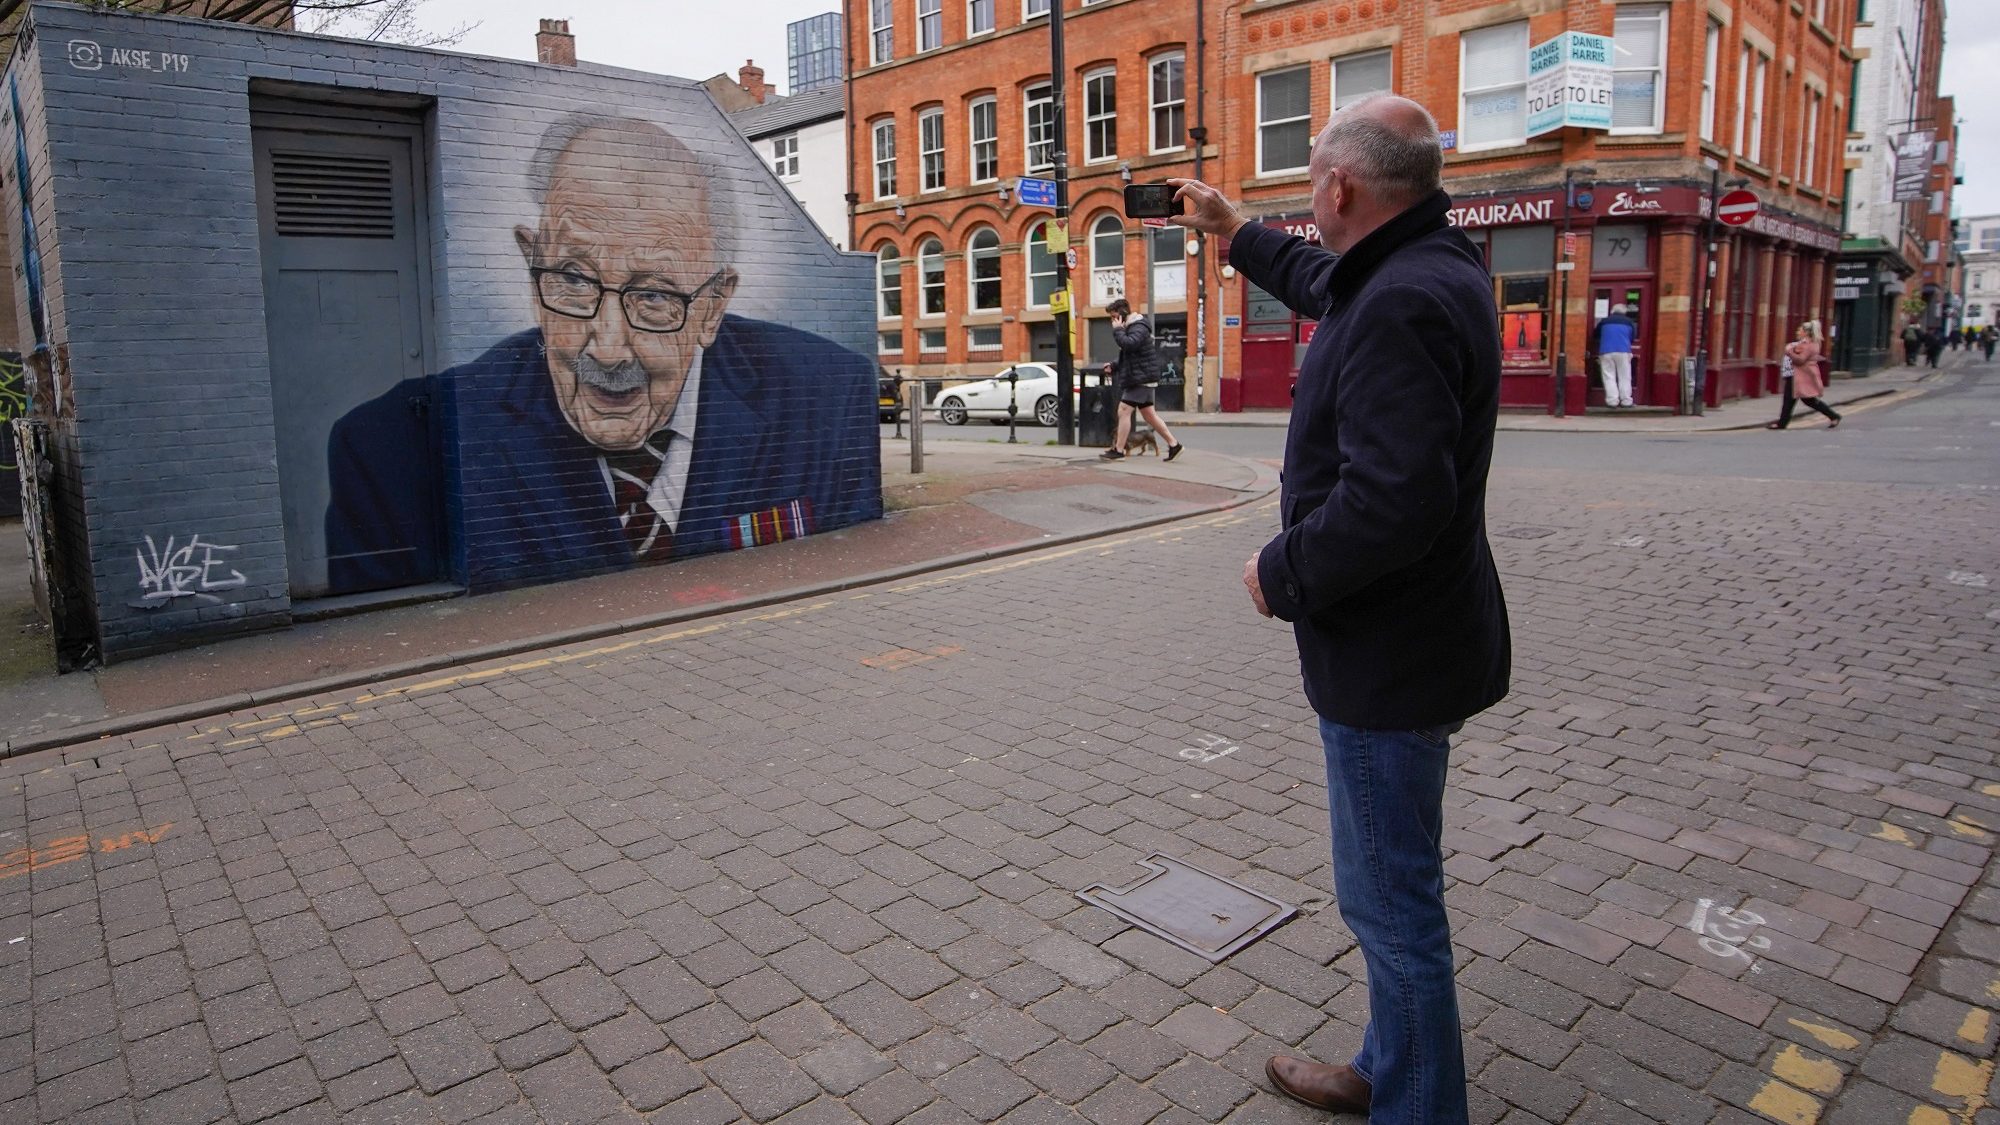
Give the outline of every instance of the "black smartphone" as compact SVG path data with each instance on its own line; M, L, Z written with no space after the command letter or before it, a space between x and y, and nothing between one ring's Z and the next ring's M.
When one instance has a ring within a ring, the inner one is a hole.
M1175 199L1177 187L1167 184L1134 184L1124 186L1124 208L1126 216L1134 218L1161 218L1186 213L1184 202Z

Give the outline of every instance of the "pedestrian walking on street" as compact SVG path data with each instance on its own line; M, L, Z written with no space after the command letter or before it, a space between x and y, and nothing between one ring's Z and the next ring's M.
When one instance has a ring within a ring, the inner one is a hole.
M1920 328L1914 323L1908 323L1902 331L1901 338L1903 343L1905 359L1905 365L1913 367L1916 363L1919 350L1923 342L1923 334Z
M1607 407L1631 407L1635 405L1633 398L1632 348L1637 326L1628 315L1628 306L1619 303L1611 308L1610 315L1599 321L1596 327L1600 372Z
M1370 1019L1352 1062L1334 1066L1279 1054L1265 1068L1275 1088L1298 1101L1335 1112L1366 1113L1373 1125L1465 1125L1467 1089L1441 858L1442 802L1452 733L1508 691L1510 639L1502 591L1484 530L1484 500L1497 416L1501 363L1497 310L1481 253L1446 217L1451 201L1441 187L1441 150L1435 121L1418 103L1379 94L1344 107L1314 141L1308 168L1320 245L1250 221L1214 188L1198 181L1173 179L1189 211L1175 223L1231 240L1230 265L1318 326L1301 364L1284 459L1281 533L1246 563L1243 579L1256 612L1293 623L1308 701L1317 713L1325 760L1337 899L1343 920L1357 937L1367 967Z
M1120 350L1117 370L1120 399L1116 436L1113 446L1100 455L1105 460L1123 459L1136 412L1167 445L1165 460L1172 461L1182 453L1182 446L1175 441L1172 432L1158 415L1155 405L1155 391L1162 372L1160 358L1149 327L1143 317L1132 313L1129 302L1121 298L1108 305L1114 338Z
M1996 343L2000 343L2000 330L1991 324L1981 330L1979 341L1984 354L1984 360L1991 363L1996 347Z
M1955 352L1960 344L1960 333L1956 328L1946 331L1947 344L1950 349Z
M1939 358L1943 350L1943 341L1940 332L1934 328L1926 332L1924 339L1924 350L1927 366L1931 368L1937 368Z
M1829 418L1829 429L1837 428L1842 417L1822 400L1825 388L1824 358L1821 354L1820 325L1814 320L1800 324L1794 340L1785 346L1781 359L1782 404L1778 420L1768 424L1767 428L1777 430L1788 428L1796 402L1801 402Z

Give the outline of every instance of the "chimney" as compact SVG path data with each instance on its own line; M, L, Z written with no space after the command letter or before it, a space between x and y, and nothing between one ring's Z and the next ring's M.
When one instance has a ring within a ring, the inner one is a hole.
M538 62L571 67L577 66L575 37L570 33L568 20L542 19L536 39Z
M754 66L754 60L746 60L746 64L739 69L739 85L754 98L758 104L764 103L768 95L775 92L775 87L764 83L764 69Z

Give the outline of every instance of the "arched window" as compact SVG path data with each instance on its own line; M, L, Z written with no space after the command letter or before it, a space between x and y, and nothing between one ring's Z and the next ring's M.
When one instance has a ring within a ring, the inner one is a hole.
M991 311L1000 309L1002 299L1001 258L998 237L994 229L983 227L974 231L967 244L968 289L970 294L970 306L975 311Z
M1151 300L1157 302L1183 301L1187 295L1187 271L1185 250L1188 233L1180 227L1169 226L1150 230L1149 255L1152 268L1151 279Z
M894 246L886 244L878 250L878 319L900 318L902 314L902 294L901 267L898 253Z
M941 242L930 238L921 244L918 251L920 284L922 296L921 316L943 315L946 311L945 274Z
M1047 248L1047 229L1045 223L1038 224L1031 232L1025 246L1029 289L1028 305L1045 308L1050 304L1050 295L1056 288L1056 260Z
M1089 248L1090 259L1091 305L1101 308L1125 296L1124 267L1124 231L1122 219L1114 214L1105 214L1094 223L1091 229Z

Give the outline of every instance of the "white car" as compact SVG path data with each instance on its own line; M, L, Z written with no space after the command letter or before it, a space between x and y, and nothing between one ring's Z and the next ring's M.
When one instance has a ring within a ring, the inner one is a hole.
M935 404L939 419L949 425L964 425L969 418L983 418L1005 422L1010 401L1018 402L1018 420L1022 423L1035 422L1047 427L1057 425L1057 374L1053 365L1037 362L1025 362L1013 365L1018 374L1018 387L1010 387L1005 368L996 376L946 387L938 395Z

